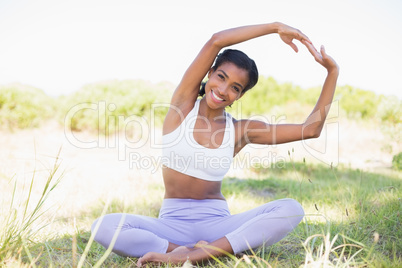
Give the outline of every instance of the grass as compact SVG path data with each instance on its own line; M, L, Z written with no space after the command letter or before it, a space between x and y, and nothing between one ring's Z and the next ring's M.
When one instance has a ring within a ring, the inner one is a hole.
M33 245L40 232L47 224L46 220L48 219L45 214L49 209L44 205L49 196L58 184L63 174L56 175L60 166L60 162L57 155L53 167L49 169L43 185L39 187L42 191L37 200L33 200L32 196L33 188L37 187L35 180L37 176L36 169L33 171L32 176L28 185L24 182L21 189L17 178L13 177L10 181L11 184L14 180L14 187L9 200L3 199L9 201L8 207L2 206L3 209L1 214L0 221L1 236L0 237L0 265L7 265L17 260L21 260L22 255L26 254L31 264L34 260L28 249L29 246ZM41 257L38 254L35 258Z
M340 166L336 168L302 162L297 164L291 161L284 163L284 168L254 168L254 175L247 179L225 178L223 191L234 214L276 199L290 197L298 200L303 206L307 214L304 221L291 234L276 245L242 256L219 258L205 264L206 267L297 267L301 266L320 267L328 266L343 267L402 267L402 237L400 220L401 204L401 171L386 170L375 173ZM163 188L161 184L147 183L147 193L133 198L122 196L107 202L102 199L94 200L94 206L84 211L77 210L68 218L54 218L48 209L48 200L59 181L59 158L42 179L40 171L35 169L29 176L28 183L17 176L11 178L0 175L0 185L4 186L5 181L12 185L10 193L3 191L0 198L0 266L74 267L78 265L91 267L103 261L103 267L135 267L135 259L120 257L113 253L103 260L106 251L96 243L90 243L89 225L103 213L123 212L157 217L162 200ZM167 103L175 86L167 84L153 84L143 81L110 81L86 86L76 93L55 99L47 96L40 90L20 85L0 86L0 129L11 130L38 126L50 118L58 118L61 125L80 131L89 130L106 135L119 130L131 131L136 126L130 120L132 115L150 120L151 103ZM400 153L401 101L393 97L375 96L371 93L348 86L338 87L341 112L351 118L373 120L386 136L388 150L394 154ZM267 107L276 115L286 114L288 119L297 121L301 110L309 112L319 93L318 88L305 90L290 84L279 84L272 78L261 78L258 86L243 97L241 104L242 115L267 114ZM95 106L82 106L70 119L65 115L75 106L84 103ZM166 112L166 107L154 110L159 125ZM238 108L236 103L230 111L236 116Z
M303 205L306 213L305 219L292 233L275 245L241 256L230 256L218 258L199 265L201 267L364 267L402 267L402 231L399 214L402 210L401 191L402 182L400 172L391 170L380 173L374 173L343 167L332 168L327 166L303 163L294 163L290 161L285 164L285 168L254 168L255 177L246 179L230 178L224 179L223 192L227 198L232 213L237 213L275 199L288 197L296 199ZM124 211L157 217L163 194L163 187L158 184L150 184L146 198L139 198L131 203L119 198L107 202L100 200L98 205L91 208L89 212L77 213L73 232L67 233L50 232L44 235L40 242L33 243L32 223L15 225L14 230L2 227L3 233L16 239L2 239L2 249L0 257L4 266L14 262L20 265L35 265L39 267L92 267L97 263L103 267L135 267L136 258L124 258L112 253L106 258L102 259L106 250L96 243L91 243L89 224L103 213L120 212ZM32 212L22 213L22 219L27 219L27 214L37 221L44 216L39 207ZM44 197L51 190L50 183L45 185ZM9 217L19 218L14 212L10 212ZM6 227L10 228L10 220L6 221ZM37 204L43 204L44 199Z

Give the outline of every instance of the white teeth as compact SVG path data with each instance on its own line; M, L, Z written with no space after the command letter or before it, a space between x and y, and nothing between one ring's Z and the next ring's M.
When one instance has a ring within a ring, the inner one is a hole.
M212 92L213 96L218 100L221 101L225 100L217 96L214 92L213 90Z

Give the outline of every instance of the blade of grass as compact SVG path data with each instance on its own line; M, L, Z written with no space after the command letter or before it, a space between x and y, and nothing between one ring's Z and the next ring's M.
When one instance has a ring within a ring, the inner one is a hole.
M95 226L94 231L92 232L88 242L80 259L78 263L77 268L81 268L82 267L89 252L89 250L94 240L95 235L97 232L99 228L102 221L104 215L105 215L110 204L110 198L108 198L103 209L100 217L96 225Z
M119 224L117 229L115 232L111 242L107 250L106 251L94 266L94 268L100 267L106 259L110 254L111 253L118 236L122 228L124 220L125 220L126 216L126 214L123 214L119 222Z
M24 186L21 192L21 197L18 206L14 208L18 186L17 178L15 178L14 186L11 198L10 207L9 211L0 224L2 225L1 227L4 231L1 237L0 246L0 260L8 256L11 258L16 258L13 256L20 256L22 250L27 249L27 242L33 242L35 235L46 226L42 217L47 210L43 211L43 205L50 193L59 183L63 175L63 172L55 183L54 181L55 175L60 165L59 157L60 153L60 149L54 163L53 170L50 171L46 182L45 189L40 199L30 211L29 206L32 201L31 199L35 178L37 175L36 171L33 174L27 195L24 201L25 188ZM20 208L23 210L19 213ZM54 184L49 188L52 183ZM34 230L34 224L36 225ZM27 254L29 256L28 251Z

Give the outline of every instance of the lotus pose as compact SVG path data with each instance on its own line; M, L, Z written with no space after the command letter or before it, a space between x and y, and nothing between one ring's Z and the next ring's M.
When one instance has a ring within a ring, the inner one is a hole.
M162 149L163 159L163 176L165 187L165 197L158 218L120 213L105 215L93 223L92 230L95 234L95 240L106 248L112 244L114 253L124 256L139 257L137 265L154 262L182 263L186 261L196 262L227 253L239 253L248 249L271 245L281 240L299 224L304 215L303 207L294 199L284 199L273 201L243 213L231 215L221 189L222 180L229 168L235 155L249 143L264 144L277 144L319 137L334 94L339 69L335 61L327 55L323 47L318 52L308 37L300 31L282 23L277 22L229 29L213 34L186 71L171 100L170 106L163 125ZM224 110L239 99L258 82L258 72L254 61L241 51L229 49L220 52L225 47L255 38L274 33L279 34L280 38L296 52L299 50L293 41L298 40L327 71L327 76L315 107L304 123L272 125L261 121L247 119L237 120ZM206 83L202 83L205 76L209 77Z

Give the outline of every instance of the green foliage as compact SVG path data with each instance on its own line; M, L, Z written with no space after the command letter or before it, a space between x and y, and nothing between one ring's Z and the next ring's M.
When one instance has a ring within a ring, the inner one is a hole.
M277 106L283 105L289 102L293 101L297 101L303 92L301 88L290 83L278 84L274 78L270 77L266 78L267 77L260 76L259 81L255 87L246 92L239 102L234 103L231 109L228 109L229 112L234 111L241 111L241 115L238 117L245 116L249 116L255 114L266 114L273 108Z
M399 153L393 156L392 162L392 166L397 170L402 170L402 152Z
M128 122L139 121L142 116L149 124L151 119L151 105L156 105L160 104L165 105L169 103L170 98L172 91L172 86L166 83L160 83L156 85L140 80L126 80L124 81L113 81L102 83L96 83L85 86L80 90L69 96L60 98L65 104L62 110L61 117L65 124L73 130L99 130L99 133L106 134L110 134L125 128ZM156 123L160 123L167 111L167 107L158 107L152 110L156 119Z
M336 93L336 98L339 99L340 106L346 113L350 118L355 118L370 119L374 117L377 113L378 107L381 102L381 97L377 95L373 92L352 87L353 86L346 85L337 88Z
M378 112L377 116L381 122L380 130L385 134L387 141L387 147L389 148L389 152L398 152L402 149L401 145L402 135L402 101L394 96L383 96L380 104L378 108Z
M387 122L393 125L400 124L402 123L402 101L397 98L394 96L386 96L388 97L383 97L378 109L379 113L379 116L382 122Z
M228 111L235 114L239 118L257 114L267 114L269 113L282 114L292 118L296 112L300 112L299 107L307 106L311 111L318 99L321 91L321 87L315 87L307 89L303 89L290 83L279 84L273 77L260 77L257 85L243 96L240 101L235 103ZM401 101L394 97L385 97L381 95L377 95L373 92L346 85L337 87L334 100L339 100L340 107L350 119L368 119L379 118L384 122L400 122L402 115L401 107L402 107ZM309 111L303 116L307 117ZM239 115L235 113L242 113Z
M0 86L0 126L3 128L15 129L16 128L23 128L36 127L45 120L51 117L55 108L54 99L46 95L42 90L34 88L33 87L14 84L15 85Z
M150 124L151 116L151 105L161 103L168 105L174 86L167 83L154 84L140 80L125 80L90 84L78 91L67 96L60 97L56 100L44 94L41 90L26 86L16 85L0 87L0 124L9 128L23 128L37 126L45 120L57 114L62 124L66 124L73 130L95 130L107 135L124 128L128 121L138 120L129 116L144 117ZM319 97L321 88L317 87L306 89L287 83L280 84L272 77L260 77L258 84L244 95L240 101L227 110L239 118L271 113L293 117L302 109L302 113L307 116ZM402 112L402 102L394 97L386 97L377 95L373 92L360 89L345 85L337 88L335 99L339 100L340 106L345 112L349 118L360 119L371 119L377 117L384 123L389 123L393 126L401 124ZM166 107L159 106L153 110L153 120L160 124L168 111Z
M26 86L16 85L0 87L0 125L11 129L38 126L44 121L52 117L57 118L61 124L76 131L89 130L108 135L120 131L135 131L135 125L140 123L161 125L167 111L167 107L174 89L174 85L167 83L154 84L141 80L128 80L118 81L111 81L86 85L80 90L67 96L60 97L56 100L44 94L41 90ZM261 76L257 85L236 102L227 110L237 118L249 117L253 115L267 115L284 116L291 121L303 121L308 115L317 101L321 91L321 87L303 89L290 83L278 83L274 78ZM384 130L391 134L391 140L400 142L400 131L402 124L402 101L395 97L387 97L347 85L337 87L335 94L335 100L339 100L340 109L351 119L378 120L384 124Z

